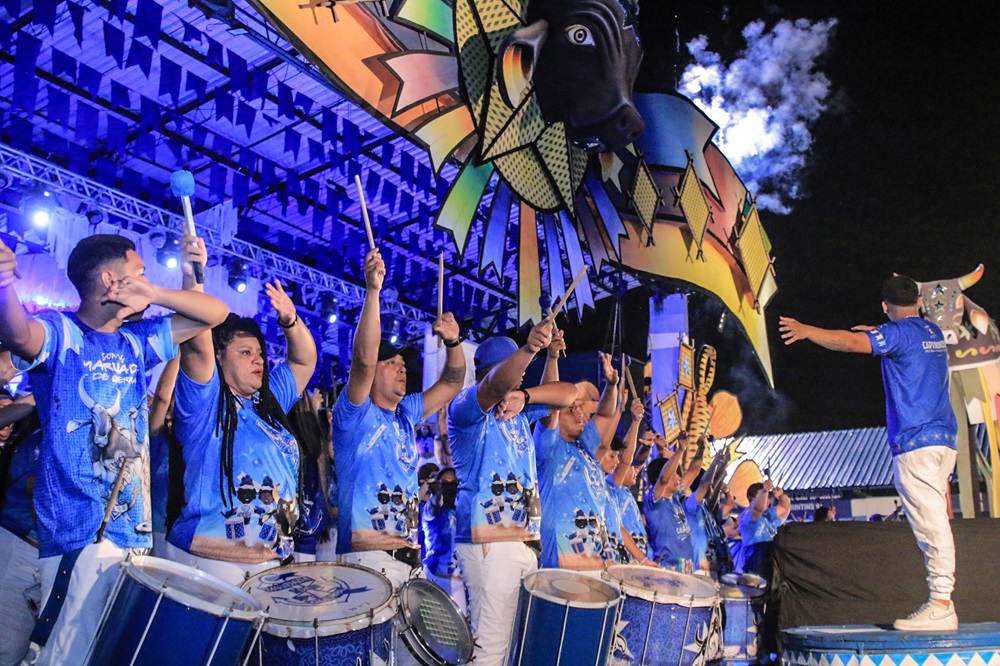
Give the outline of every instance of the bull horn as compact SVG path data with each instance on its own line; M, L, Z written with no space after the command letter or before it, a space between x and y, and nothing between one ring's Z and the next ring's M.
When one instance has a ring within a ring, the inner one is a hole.
M85 407L89 410L93 409L96 403L87 393L84 384L85 377L81 377L78 386L78 394Z
M517 108L526 92L530 89L533 72L543 45L547 39L549 27L548 22L541 19L514 31L503 43L500 49L500 56L497 60L497 78L502 99L511 108Z
M110 407L106 409L109 416L113 419L117 416L120 410L121 391L116 389L116 396L114 404Z
M984 273L984 265L980 264L974 271L962 277L958 278L959 287L964 290L976 284L980 280Z

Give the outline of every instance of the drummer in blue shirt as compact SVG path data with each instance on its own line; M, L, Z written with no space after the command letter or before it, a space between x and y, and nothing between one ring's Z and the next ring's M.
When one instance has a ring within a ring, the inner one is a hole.
M364 269L367 289L355 336L349 380L334 406L332 419L335 466L339 482L338 493L339 518L337 551L341 561L358 564L383 572L397 587L408 581L412 568L420 566L417 528L419 520L417 466L419 461L414 426L448 404L463 387L466 365L458 324L451 313L445 313L432 324L432 329L446 347L446 364L438 381L424 392L406 395L407 378L406 359L413 350L395 347L381 339L380 294L385 276L384 262L378 250L374 248L366 257Z
M664 568L688 574L695 572L694 553L690 531L683 504L683 489L692 483L700 469L700 464L692 464L681 474L679 469L687 444L687 433L682 432L669 459L661 457L652 461L648 468L649 487L644 498L644 508L650 540L651 559ZM700 452L695 459L700 460Z

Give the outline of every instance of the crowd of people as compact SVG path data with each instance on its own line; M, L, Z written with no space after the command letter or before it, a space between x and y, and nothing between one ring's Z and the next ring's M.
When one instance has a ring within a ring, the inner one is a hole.
M597 576L613 563L635 564L715 577L734 570L767 576L773 537L790 512L790 498L768 481L750 486L745 498L734 497L722 482L726 466L703 463L710 439L683 433L671 443L645 427L643 396L628 396L609 355L599 355L603 387L559 380L559 359L566 341L548 318L530 329L525 345L500 335L483 341L475 350L475 382L467 387L462 330L447 312L432 323L447 360L438 380L425 391L407 394L407 364L416 353L383 340L379 302L386 268L377 248L364 257L366 295L357 326L347 382L335 396L306 391L317 364L316 342L278 280L264 288L287 342L287 358L271 360L258 322L231 314L225 302L202 291L193 266L208 261L203 241L191 235L181 238L183 285L179 291L151 285L133 243L121 236L97 235L81 240L68 259L67 272L82 301L76 311L27 314L16 293L16 256L0 242L0 383L24 372L32 393L0 396L0 550L0 618L7 634L0 663L17 663L26 654L38 664L76 664L85 659L118 574L117 564L133 554L152 554L199 568L237 586L259 572L288 563L319 560L353 563L381 572L398 587L418 572L447 591L471 621L478 666L501 664L509 646L523 576L539 567L559 567ZM521 385L528 364L539 354L546 356L542 381L537 387ZM159 364L165 366L149 397L146 374ZM152 304L173 312L167 316L142 318ZM748 508L734 515L737 500Z

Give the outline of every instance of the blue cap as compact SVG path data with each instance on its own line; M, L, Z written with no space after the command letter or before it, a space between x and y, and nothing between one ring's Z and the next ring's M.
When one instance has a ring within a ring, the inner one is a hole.
M488 339L478 346L475 353L474 362L477 370L485 369L505 360L518 350L518 345L511 338L503 336L496 336Z

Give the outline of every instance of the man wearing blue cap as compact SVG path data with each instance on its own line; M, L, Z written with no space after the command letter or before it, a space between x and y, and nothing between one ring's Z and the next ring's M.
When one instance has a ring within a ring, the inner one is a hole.
M465 573L469 593L472 627L476 637L476 666L500 666L508 650L522 576L538 567L536 557L524 542L539 539L540 510L531 423L574 402L577 390L571 383L555 382L528 389L519 388L525 370L536 354L552 342L552 322L545 321L531 329L526 345L520 347L508 337L492 337L480 345L475 354L476 384L460 393L450 405L448 425L454 460L460 483L457 502L457 551ZM492 490L494 476L504 481L499 496Z
M381 339L380 296L386 268L377 248L368 253L364 266L367 290L354 341L349 381L333 408L332 424L338 485L339 521L337 550L341 560L381 571L398 587L408 579L412 568L420 565L417 537L418 509L417 455L415 425L444 407L462 388L465 375L465 357L462 349L458 324L451 313L445 313L431 326L447 348L446 365L439 380L425 392L406 395L406 362L416 356L413 348L398 348ZM379 500L379 492L393 488L390 504Z

